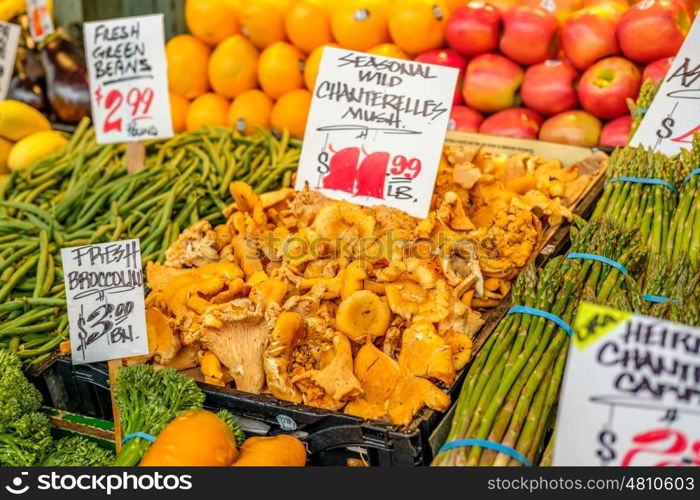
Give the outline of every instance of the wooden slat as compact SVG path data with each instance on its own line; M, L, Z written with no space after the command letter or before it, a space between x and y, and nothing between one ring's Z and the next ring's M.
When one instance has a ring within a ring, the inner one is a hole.
M56 4L56 17L57 23L63 25L68 23L89 21L160 13L164 14L164 28L166 40L187 32L184 14L185 0L62 0Z
M118 17L122 16L122 5L120 1L110 0L111 1L89 0L83 0L83 9L84 21L100 20Z

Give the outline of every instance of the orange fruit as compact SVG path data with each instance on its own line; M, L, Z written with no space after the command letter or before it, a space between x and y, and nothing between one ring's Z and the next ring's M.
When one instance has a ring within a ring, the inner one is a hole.
M186 130L186 122L189 105L189 101L183 97L173 92L169 92L169 97L171 112L172 125L175 132L181 132Z
M255 132L258 126L267 129L270 127L270 117L273 105L273 101L264 93L257 89L253 89L240 94L232 103L228 112L228 125L233 127L240 132L244 134L250 134Z
M322 0L297 0L286 14L285 19L285 24L287 36L291 42L295 46L305 53L308 54L318 47L333 41L333 37L330 27L330 13L328 8Z
M195 98L209 90L209 82L207 71L210 55L210 50L203 42L191 35L177 35L167 42L165 48L167 64L167 75L170 90L188 99Z
M229 101L223 97L213 93L205 93L190 103L186 120L186 127L188 131L196 130L204 126L225 126L227 123L227 116L229 108Z
M443 0L398 0L394 5L389 15L388 24L390 34L395 44L411 56L442 47L444 40L444 31L449 14L448 8Z
M401 48L394 44L388 43L378 45L367 50L367 53L380 56L389 57L408 60L410 58L408 56Z
M240 13L241 29L242 33L259 49L263 49L278 41L282 41L286 40L285 24L285 15L291 4L291 0L245 0L241 5Z
M380 0L344 0L332 9L331 22L332 32L336 41L344 48L352 50L364 51L374 46L390 41L387 25L387 2Z
M445 0L445 3L447 7L450 14L451 14L456 10L461 7L467 5L468 2L469 4L469 0Z
M307 89L313 92L321 61L324 47L339 47L339 45L335 43L330 43L317 48L308 56L304 66L304 81Z
M277 99L283 94L292 90L302 88L304 84L303 78L304 56L297 48L286 42L276 42L265 49L260 56L258 67L258 80L264 92L273 99Z
M286 127L292 137L303 138L305 130L312 97L310 91L303 89L297 89L289 92L280 97L273 107L271 117L271 123L272 127L280 131Z
M256 74L259 57L257 49L242 35L234 35L221 43L213 52L210 59L208 69L209 80L214 91L226 98L234 98L244 92L257 86L257 78Z
M187 0L185 6L185 19L189 31L202 41L210 45L215 45L240 32L240 28L237 9L239 3L235 0Z

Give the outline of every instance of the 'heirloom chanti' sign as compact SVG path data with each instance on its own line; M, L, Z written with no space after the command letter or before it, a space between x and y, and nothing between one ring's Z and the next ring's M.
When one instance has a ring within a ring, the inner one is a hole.
M700 329L583 302L578 310L561 393L555 437L553 464L561 466L585 466L602 465L625 466L700 466Z
M384 204L404 211L415 217L424 218L428 214L458 75L457 69L326 47L323 52L308 120L296 183L296 190L304 189L305 185L333 199L347 200L365 206Z
M144 292L140 249L138 239L113 242L61 249L73 364L82 364L148 354L144 302Z
M159 138L168 138L173 136L167 77L167 66L164 49L163 15L122 18L84 23L84 38L91 95L92 113L98 143L133 142Z

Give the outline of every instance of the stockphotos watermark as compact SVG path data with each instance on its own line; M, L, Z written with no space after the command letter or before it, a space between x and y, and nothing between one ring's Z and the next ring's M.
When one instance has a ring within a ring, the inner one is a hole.
M134 474L127 472L103 474L98 472L90 473L53 472L35 476L36 484L30 484L29 472L20 472L5 485L5 489L8 493L19 496L32 491L73 491L77 490L104 493L110 496L113 492L130 491L186 491L192 489L192 475L164 474L157 472L146 474Z

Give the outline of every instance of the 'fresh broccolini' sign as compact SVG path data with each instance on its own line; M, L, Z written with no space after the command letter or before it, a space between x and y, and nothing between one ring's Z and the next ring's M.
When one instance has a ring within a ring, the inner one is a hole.
M144 291L139 240L126 240L61 249L68 313L73 364L82 364L148 354L148 348L144 304Z

